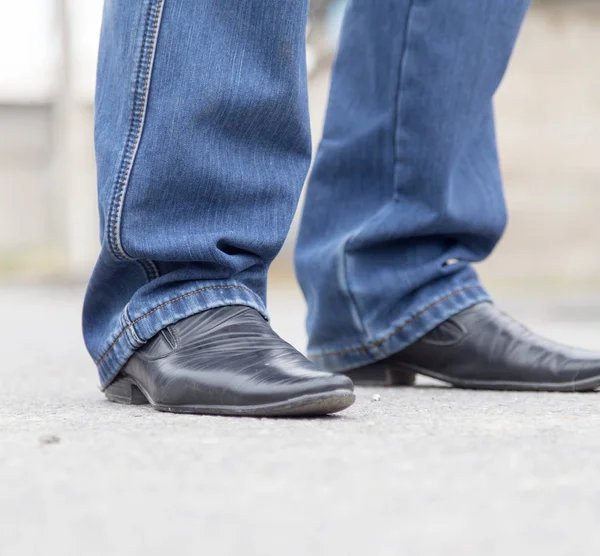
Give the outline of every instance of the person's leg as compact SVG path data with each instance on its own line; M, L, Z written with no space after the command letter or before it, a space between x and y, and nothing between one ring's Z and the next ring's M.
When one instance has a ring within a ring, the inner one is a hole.
M341 371L380 359L405 347L455 313L488 297L470 264L489 255L504 230L506 216L495 140L492 98L506 67L529 0L450 0L352 0L346 15L339 54L336 61L324 134L311 175L296 256L297 275L308 302L309 355L324 368Z
M102 387L108 387L134 353L169 325L214 307L245 305L266 317L266 278L268 268L286 236L310 160L310 135L306 92L305 29L308 0L239 0L232 4L218 0L141 1L109 0L105 3L98 72L95 128L102 248L85 300L83 323L86 344L99 369ZM221 332L237 319L245 323L230 330L232 350L241 349L237 340L244 326L263 331L263 325L243 312L223 317L195 319L196 326L182 326L186 335L208 334L206 326L217 326ZM223 345L208 344L207 352L223 350L223 361L230 355L225 338ZM230 358L231 372L242 363ZM162 343L176 344L172 334ZM259 365L268 365L270 354ZM112 392L116 400L123 392Z
M322 368L345 372L360 384L412 384L416 373L438 378L460 387L560 391L588 390L600 387L600 355L552 343L530 332L494 307L470 264L488 256L503 233L506 217L495 137L492 98L503 75L529 0L380 0L353 0L349 7L335 69L324 136L310 182L297 255L298 276L308 301L309 356Z

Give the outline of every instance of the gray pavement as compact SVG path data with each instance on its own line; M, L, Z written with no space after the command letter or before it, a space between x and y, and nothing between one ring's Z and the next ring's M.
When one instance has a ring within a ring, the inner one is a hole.
M79 329L80 288L0 287L2 362L0 370L0 556L231 555L485 555L598 555L600 544L597 526L600 515L600 398L596 394L562 395L457 391L428 382L414 389L360 389L356 405L340 416L313 420L274 420L184 416L157 413L145 407L109 405L98 391L93 367L82 346ZM302 305L295 290L276 290L270 298L275 326L291 342L303 346ZM600 318L586 322L554 320L538 311L527 320L552 336L592 347L600 337Z

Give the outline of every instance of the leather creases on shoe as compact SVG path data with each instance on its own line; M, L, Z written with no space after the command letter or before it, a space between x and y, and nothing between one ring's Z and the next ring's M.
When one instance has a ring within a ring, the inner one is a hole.
M120 378L138 389L155 408L175 412L235 414L301 414L303 410L310 414L324 414L339 411L351 405L354 399L352 381L346 377L318 370L311 362L274 332L267 321L253 308L242 306L229 306L208 310L179 321L159 333L134 354L120 374ZM134 399L126 391L129 386L122 384L118 399ZM110 398L111 390L110 386L106 392Z

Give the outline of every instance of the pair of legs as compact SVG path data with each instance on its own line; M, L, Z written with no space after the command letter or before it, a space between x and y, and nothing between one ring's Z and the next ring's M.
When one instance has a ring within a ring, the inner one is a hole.
M224 306L246 306L266 317L266 272L286 237L311 160L305 60L305 28L308 0L239 0L235 2L183 0L106 0L98 72L96 135L102 250L89 285L84 308L84 330L87 347L98 366L102 387L108 387L135 352L175 322ZM324 371L346 371L386 359L411 345L444 322L472 306L489 300L470 264L488 257L504 230L506 215L496 146L492 98L502 78L529 1L525 0L353 0L348 9L335 68L324 134L309 184L296 255L297 274L308 303L309 357Z

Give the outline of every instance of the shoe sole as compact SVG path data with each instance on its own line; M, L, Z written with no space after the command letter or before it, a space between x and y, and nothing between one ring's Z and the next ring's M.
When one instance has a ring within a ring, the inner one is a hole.
M315 394L306 395L276 403L251 406L214 406L192 405L165 405L154 402L148 394L139 385L129 378L119 378L109 385L105 391L106 398L111 402L129 405L140 405L149 404L156 410L163 412L186 414L213 415L251 417L297 417L322 416L339 412L351 406L355 400L355 396L353 392L346 390L338 390Z
M353 380L354 384L358 386L414 386L417 374L422 375L448 383L457 388L483 390L522 391L553 392L589 392L600 388L600 376L563 383L541 383L498 381L470 380L457 379L426 369L410 365L393 366L382 363L375 364L348 371L343 373Z

